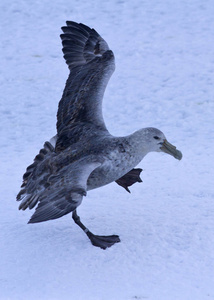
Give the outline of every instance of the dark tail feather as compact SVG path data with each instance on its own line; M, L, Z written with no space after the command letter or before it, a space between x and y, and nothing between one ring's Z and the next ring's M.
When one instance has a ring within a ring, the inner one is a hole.
M43 147L40 151L38 155L34 158L34 160L33 164L32 164L27 167L26 171L23 176L23 182L21 186L21 188L22 188L18 194L16 199L18 201L22 200L26 192L25 186L27 185L28 180L33 172L37 167L40 162L44 160L46 155L51 152L54 152L54 148L51 143L46 141Z

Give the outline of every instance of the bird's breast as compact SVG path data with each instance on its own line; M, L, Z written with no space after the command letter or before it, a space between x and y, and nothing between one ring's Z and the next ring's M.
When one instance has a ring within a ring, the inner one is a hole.
M121 145L115 150L111 151L105 155L104 161L101 166L94 170L91 174L88 179L87 186L88 186L87 190L89 190L97 188L103 186L112 182L118 179L127 173L139 163L139 161L128 152L124 149L122 145Z

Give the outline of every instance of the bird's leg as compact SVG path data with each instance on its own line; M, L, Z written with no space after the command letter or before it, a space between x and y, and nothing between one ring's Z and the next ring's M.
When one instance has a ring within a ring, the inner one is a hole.
M87 229L81 221L80 222L80 218L77 214L76 210L74 210L72 214L72 217L74 221L86 234L90 240L93 245L99 247L103 249L105 249L112 246L113 245L118 242L120 242L120 239L118 235L105 236L101 236L95 235L91 232L90 232L88 228Z

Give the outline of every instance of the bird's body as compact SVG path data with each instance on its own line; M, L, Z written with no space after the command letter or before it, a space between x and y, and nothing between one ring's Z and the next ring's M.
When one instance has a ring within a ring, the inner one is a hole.
M106 86L115 68L113 52L109 48L107 44L96 31L82 24L67 21L67 26L62 28L64 34L61 35L63 46L64 57L69 67L70 73L59 106L57 116L57 134L50 142L46 142L40 152L35 158L33 164L29 166L23 177L22 188L16 199L22 201L19 208L23 209L37 207L35 212L29 222L35 223L57 218L73 211L74 221L85 231L93 244L102 248L106 248L119 241L119 236L102 237L93 235L80 221L76 213L76 209L80 204L87 191L97 188L115 181L129 191L128 186L141 181L139 175L142 169L133 169L143 158L146 154L152 151L171 153L175 158L181 159L181 153L173 146L167 142L165 136L160 130L153 128L141 129L126 137L115 137L110 134L105 125L102 114L102 100Z

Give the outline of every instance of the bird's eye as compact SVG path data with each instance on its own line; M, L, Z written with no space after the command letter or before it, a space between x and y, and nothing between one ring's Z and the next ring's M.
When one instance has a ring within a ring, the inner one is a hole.
M152 137L157 140L161 139L157 136Z

